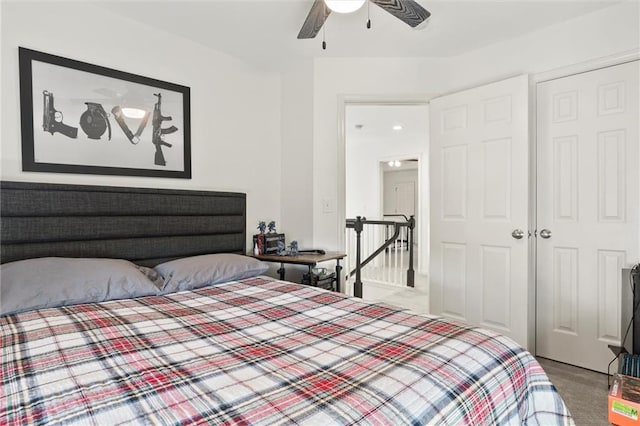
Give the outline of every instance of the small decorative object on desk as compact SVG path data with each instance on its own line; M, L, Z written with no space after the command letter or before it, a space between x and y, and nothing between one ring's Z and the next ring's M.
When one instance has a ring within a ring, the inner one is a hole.
M281 256L286 255L286 245L284 241L283 240L279 240L278 242L277 240L277 255Z
M290 255L294 256L298 255L298 244L296 240L292 240L290 244Z
M270 221L267 226L266 221L260 221L257 228L261 232L258 234L253 236L254 244L254 255L275 254L286 254L284 249L285 245L285 235L281 233L276 233L275 221ZM281 242L284 248L280 249L280 244ZM269 232L264 234L268 227Z
M260 231L260 234L264 234L264 233L266 229L266 225L265 221L259 221L257 229Z
M253 236L253 246L254 244L253 251L254 255L261 255L265 253L265 237L264 232L266 229L266 225L264 221L259 221L257 228L260 233Z
M285 242L285 235L280 233L268 233L264 235L265 242L263 254L277 254L279 249L279 245L280 241L283 245Z
M260 255L264 254L265 243L264 234L257 234L253 236L253 247L254 245L253 251L254 255Z

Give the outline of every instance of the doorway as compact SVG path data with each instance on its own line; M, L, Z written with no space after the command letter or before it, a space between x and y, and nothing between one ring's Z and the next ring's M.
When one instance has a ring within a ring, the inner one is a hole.
M417 207L420 193L419 170L419 160L416 158L394 158L380 162L380 170L382 178L382 216L383 220L396 220L405 221L413 216L416 221L416 226L414 229L415 236L419 234L419 228L420 219L417 214ZM399 240L395 242L392 248L395 249L398 244L402 245L404 249L408 249L408 238L406 234L406 228L403 228L403 234L400 235ZM414 251L418 246L418 242L413 238ZM413 262L417 262L416 258Z
M426 278L418 283L417 275L424 275L425 269L428 263L426 226L419 225L429 216L421 214L428 211L428 170L421 166L421 158L427 158L429 129L428 108L427 104L393 104L359 103L345 105L345 208L346 218L365 217L371 220L392 220L388 215L399 210L414 215L418 223L414 233L416 253L414 257L414 266L416 273L416 287L421 286L426 289ZM397 181L393 198L385 193L385 174L394 177L407 173L411 174L412 189L408 181ZM390 289L384 288L385 280L376 278L369 288L377 287L397 293L399 284ZM374 237L371 247L374 251L382 242L383 234ZM418 310L425 312L428 306L426 292ZM372 263L372 267L383 267L384 263L381 258L377 263ZM346 235L346 247L349 252L349 235ZM386 296L375 298L391 303ZM365 286L365 299L367 291Z

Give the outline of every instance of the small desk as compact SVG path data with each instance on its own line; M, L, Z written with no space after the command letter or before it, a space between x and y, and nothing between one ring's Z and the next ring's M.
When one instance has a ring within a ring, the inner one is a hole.
M326 252L325 254L309 253L302 253L296 256L285 256L272 254L258 255L251 254L252 257L263 261L280 263L280 267L277 271L281 280L285 280L285 271L284 264L295 264L308 266L309 275L312 276L312 269L319 263L332 260L336 261L335 271L336 273L336 289L339 293L341 289L341 273L342 267L340 264L340 260L347 256L345 253L335 252Z

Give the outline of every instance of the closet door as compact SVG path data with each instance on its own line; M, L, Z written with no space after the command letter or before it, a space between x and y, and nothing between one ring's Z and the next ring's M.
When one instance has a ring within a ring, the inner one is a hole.
M621 286L630 284L621 282L621 269L639 261L639 163L638 136L639 116L638 101L640 68L636 62L628 63L540 83L537 88L537 255L537 355L603 372L614 356L606 345L619 345L621 338L620 310L621 302Z
M529 311L528 306L528 178L528 77L525 75L434 99L431 103L430 174L430 312L494 330L511 337L524 347L528 347L532 338L527 329Z

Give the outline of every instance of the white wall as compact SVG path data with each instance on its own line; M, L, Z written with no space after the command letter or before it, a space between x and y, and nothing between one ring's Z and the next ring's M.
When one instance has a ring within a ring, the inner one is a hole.
M339 159L342 154L338 152L340 99L344 95L400 97L450 92L524 73L536 73L621 52L640 47L640 3L631 1L613 6L510 40L453 58L438 60L415 58L357 59L325 58L315 60L314 85L314 219L314 240L316 244L331 248L338 247L338 228L342 229L338 212L326 213L322 212L322 199L337 200L339 193Z
M281 227L279 231L286 233L286 241L297 240L300 248L314 248L313 241L313 130L313 63L311 59L304 61L292 62L283 74L282 83L282 112L281 183Z
M0 151L2 180L33 181L101 185L220 190L247 192L247 227L250 236L259 219L281 221L281 192L280 173L282 162L280 139L281 127L280 107L282 94L279 74L253 71L240 61L192 42L114 14L87 2L28 2L2 1L1 6L1 74L2 112ZM192 175L192 180L25 172L21 171L21 147L18 78L18 46L24 47L184 85L191 87Z
M449 65L449 71L447 81L443 88L443 92L455 91L516 75L527 73L533 74L640 48L640 3L636 0L629 0L615 6L611 6L576 18L572 20L545 28L521 37L499 43L453 58Z
M296 239L300 249L316 248L313 241L313 141L313 61L309 59L289 62L282 76L282 105L281 122L282 130L281 153L281 218L278 228L278 232L284 232L287 244ZM285 279L300 282L308 268L303 266L287 265Z

